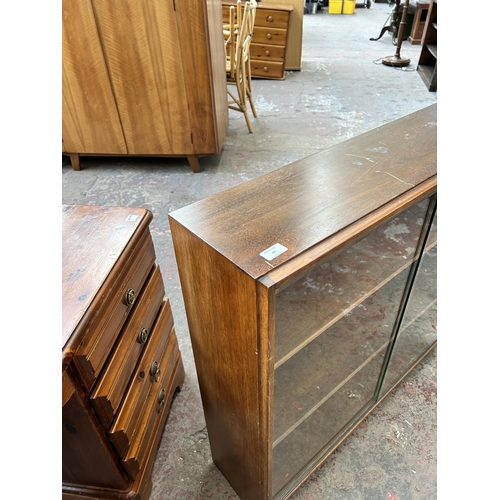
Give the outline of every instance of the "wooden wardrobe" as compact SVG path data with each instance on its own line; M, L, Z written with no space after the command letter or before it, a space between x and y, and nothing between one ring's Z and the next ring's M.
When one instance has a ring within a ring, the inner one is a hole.
M194 172L199 170L198 157L220 153L228 126L228 113L226 93L225 58L222 31L222 17L220 0L92 0L62 0L62 153L70 156L73 168L80 170L80 155L186 156Z

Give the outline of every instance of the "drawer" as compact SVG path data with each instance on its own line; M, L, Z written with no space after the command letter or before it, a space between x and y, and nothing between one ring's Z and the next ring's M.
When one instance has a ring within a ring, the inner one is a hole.
M160 311L151 331L150 337L132 377L131 382L124 397L121 407L109 432L110 438L122 459L126 457L136 433L141 431L139 423L146 413L147 402L149 393L157 394L160 389L160 379L151 374L152 365L157 364L161 377L167 370L162 361L162 354L171 337L170 333L173 329L173 319L169 301L165 300L162 305Z
M116 344L107 362L91 395L90 400L95 411L104 426L109 429L121 403L124 394L140 356L150 338L149 335L165 294L163 281L159 267L156 265L145 283L144 288L129 315Z
M265 45L251 44L250 53L250 58L253 60L270 61L283 62L285 55L285 46Z
M183 382L184 374L180 353L174 328L171 328L168 342L163 352L160 363L163 367L159 382L152 388L144 405L145 409L136 433L126 456L123 460L123 465L132 479L143 469L143 465L147 459L150 452L150 445L152 438L156 433L156 429L165 418L168 413L175 390Z
M287 29L280 29L272 27L254 27L254 32L252 38L252 43L258 44L271 45L279 45L286 46Z
M223 24L228 24L229 22L230 5L222 5L222 16ZM236 5L235 8L236 10Z
M99 306L93 312L93 317L88 319L86 327L88 332L78 349L74 359L76 371L84 389L88 394L96 381L129 313L137 299L147 277L153 267L155 260L155 252L150 232L146 231L137 244L129 260L113 278L109 286L103 286L96 295Z
M258 77L274 79L284 79L284 63L275 62L271 61L261 61L251 59L251 77Z
M256 10L255 23L255 27L268 26L272 26L275 28L282 28L287 29L289 21L289 12L285 11L267 9L263 9L258 7Z

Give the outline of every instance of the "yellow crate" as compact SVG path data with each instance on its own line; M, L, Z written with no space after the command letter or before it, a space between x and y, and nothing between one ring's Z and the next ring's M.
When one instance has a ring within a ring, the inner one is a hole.
M356 0L329 0L329 14L353 14L355 10Z

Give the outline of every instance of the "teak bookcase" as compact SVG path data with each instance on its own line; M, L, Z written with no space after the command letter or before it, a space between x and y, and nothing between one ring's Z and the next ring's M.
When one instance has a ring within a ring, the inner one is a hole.
M304 159L171 213L170 222L211 447L214 461L242 499L287 499L409 371L436 345L436 309L437 207L436 104Z

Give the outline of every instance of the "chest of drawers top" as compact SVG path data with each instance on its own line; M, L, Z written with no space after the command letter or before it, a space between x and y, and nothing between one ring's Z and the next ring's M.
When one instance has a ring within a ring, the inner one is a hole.
M63 366L68 365L87 332L90 319L97 313L96 307L101 308L116 299L116 295L123 291L115 288L121 283L119 278L130 266L144 238L150 237L148 227L153 215L144 208L76 206L62 205L62 350Z

